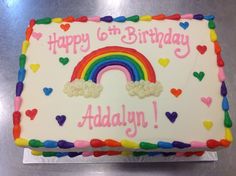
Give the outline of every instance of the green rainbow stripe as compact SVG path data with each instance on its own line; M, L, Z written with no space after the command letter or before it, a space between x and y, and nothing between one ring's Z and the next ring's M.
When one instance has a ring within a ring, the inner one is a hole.
M92 52L83 58L78 64L75 68L71 78L71 82L72 81L76 79L92 80L93 82L97 83L97 79L98 75L102 70L103 69L109 66L117 66L125 68L125 69L129 74L132 81L137 81L144 80L152 82L156 82L156 78L154 70L152 66L146 57L137 51L133 49L116 46L112 46L108 47L105 47Z

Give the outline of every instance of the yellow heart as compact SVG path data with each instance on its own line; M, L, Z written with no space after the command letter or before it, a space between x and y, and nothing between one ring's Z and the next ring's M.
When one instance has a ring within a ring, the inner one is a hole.
M203 124L206 129L209 130L212 128L213 124L213 122L209 120L205 120L204 122L203 120Z
M166 67L167 67L170 61L168 58L160 58L158 61L161 66Z
M30 67L33 72L36 73L40 67L40 64L31 64Z

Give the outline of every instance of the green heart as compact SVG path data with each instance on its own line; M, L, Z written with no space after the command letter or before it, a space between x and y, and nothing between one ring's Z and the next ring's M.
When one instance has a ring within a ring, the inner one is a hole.
M229 111L225 111L224 115L225 113L224 118L224 123L225 127L231 128L232 126L232 122L230 118L230 116L228 112Z
M201 71L202 72L197 73L199 72L194 72L193 75L195 77L200 81L202 81L203 77L204 79L205 73Z
M65 57L66 58L61 57L59 58L60 64L61 62L64 66L65 65L69 62L69 58Z
M138 22L139 20L139 16L138 15L134 15L134 16L127 17L126 20L127 21Z
M209 20L208 25L209 28L211 29L215 29L215 24L213 20Z

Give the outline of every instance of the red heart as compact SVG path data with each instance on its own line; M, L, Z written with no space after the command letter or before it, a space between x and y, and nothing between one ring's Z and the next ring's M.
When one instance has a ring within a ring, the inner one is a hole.
M220 54L217 54L217 64L219 67L223 67L224 66L224 62Z
M180 89L173 88L169 91L176 97L177 97L182 94L182 90Z
M219 141L213 139L209 139L207 142L207 147L211 149L213 149L220 146L221 145Z
M70 27L70 24L61 24L60 27L62 29L65 31L68 31Z
M195 48L199 51L200 54L204 54L206 52L207 48L207 46L203 45L199 45Z
M77 17L76 21L83 22L87 22L88 21L88 17L86 16L82 16L78 18Z
M181 15L179 14L172 14L174 15L166 16L166 19L175 20L179 20L181 17Z
M31 110L26 110L25 114L31 119L29 120L34 120L35 117L38 111L37 109L33 109Z
M90 141L90 145L95 148L102 147L106 146L106 143L104 141L97 139L93 139Z

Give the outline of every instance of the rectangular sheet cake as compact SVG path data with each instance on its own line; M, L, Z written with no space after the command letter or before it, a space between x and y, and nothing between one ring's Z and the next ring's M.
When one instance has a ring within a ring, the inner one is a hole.
M93 155L98 156L105 155L132 154L136 156L146 154L153 155L161 153L166 154L200 155L207 150L214 150L229 146L232 141L232 135L230 129L232 125L229 114L229 106L224 71L224 62L221 56L221 50L215 30L214 16L210 16L188 14L182 15L176 14L168 16L162 14L154 16L134 16L126 17L122 16L114 18L110 16L100 17L87 17L45 18L36 20L32 19L26 30L26 36L22 46L22 52L19 58L19 67L13 118L14 124L13 133L16 146L31 148L34 155L53 156L68 156L73 157L81 154L85 156Z

